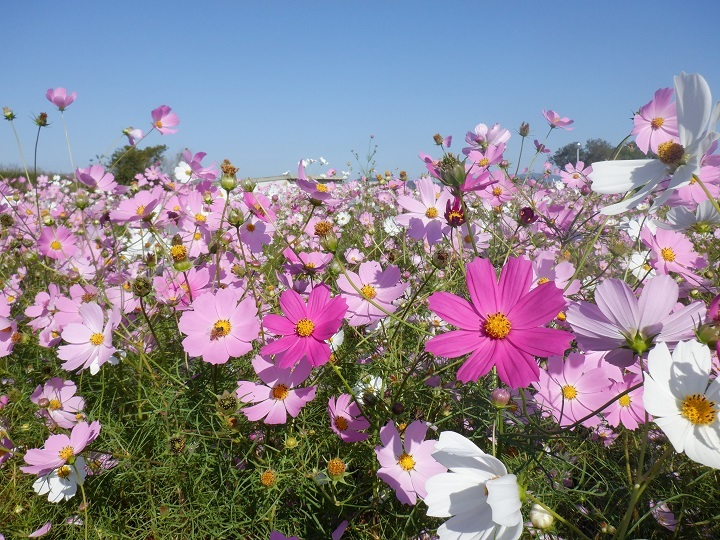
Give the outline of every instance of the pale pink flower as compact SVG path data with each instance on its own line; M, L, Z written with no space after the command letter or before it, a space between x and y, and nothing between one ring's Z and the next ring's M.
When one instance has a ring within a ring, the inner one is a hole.
M46 93L46 98L51 102L58 107L60 111L64 111L69 105L73 103L77 96L76 92L72 92L72 94L68 94L66 89L62 87L59 87L54 89L48 89Z
M567 127L571 124L575 122L567 117L560 117L559 114L552 110L543 110L542 113L545 118L549 123L551 127L551 129L556 128L561 128L567 130L571 130L574 128Z
M162 105L151 112L153 127L159 131L162 135L169 134L173 134L177 132L177 129L171 129L179 124L179 120L176 113L171 112L171 108L165 105Z
M656 91L652 100L641 108L634 118L634 128L630 134L636 135L636 143L639 149L646 154L650 150L657 154L659 144L669 141L679 142L679 136L676 106L672 100L674 92L672 88L663 88Z
M331 397L328 404L328 411L330 419L330 427L344 442L351 443L366 440L369 435L361 432L370 427L370 424L361 413L357 404L349 394L342 394L336 398Z
M71 429L82 417L81 413L85 403L83 398L75 395L77 388L74 382L54 377L47 381L44 386L39 384L29 399L40 407L40 414L54 424L65 429Z
M58 358L65 361L60 367L69 371L78 369L82 370L89 368L92 375L97 373L103 364L109 361L114 364L118 361L112 356L116 349L112 344L112 335L114 330L119 324L121 316L119 310L113 310L105 323L105 315L101 307L94 302L81 305L78 309L79 313L82 318L82 323L70 323L63 329L62 338L69 344L60 346L58 350Z

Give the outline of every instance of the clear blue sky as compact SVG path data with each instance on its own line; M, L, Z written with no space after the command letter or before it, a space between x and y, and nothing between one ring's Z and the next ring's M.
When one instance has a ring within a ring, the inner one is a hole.
M106 151L127 126L148 130L151 110L164 103L172 107L181 120L178 134L161 137L155 132L144 144L168 144L170 156L185 148L208 153L207 163L228 158L240 168L240 176L268 176L294 169L298 159L325 157L332 166L345 170L353 149L364 155L372 133L378 146L378 170L406 170L414 176L425 170L417 155L422 151L436 155L432 134L454 135L453 149L461 149L465 133L479 123L499 123L514 133L523 120L531 123L531 138L544 138L548 129L540 110L552 109L575 120L573 132L554 131L547 145L553 150L572 141L598 137L617 143L632 129L631 113L652 98L655 89L673 85L673 76L683 70L702 74L720 99L720 48L715 38L720 18L720 4L715 0L682 4L667 1L627 2L560 1L528 2L349 1L249 1L201 2L193 1L54 2L35 0L31 2L7 2L3 8L1 105L13 108L26 157L31 161L35 134L32 116L46 110L53 125L41 133L38 164L44 169L70 171L70 163L59 113L44 97L47 88L63 86L78 93L77 101L65 112L76 166L87 166L91 158ZM20 164L20 157L8 122L0 122L0 165ZM506 158L516 161L519 137L514 135Z

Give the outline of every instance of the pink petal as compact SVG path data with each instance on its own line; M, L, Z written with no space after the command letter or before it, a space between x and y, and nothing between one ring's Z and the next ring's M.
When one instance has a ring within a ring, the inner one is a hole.
M466 330L474 330L478 332L481 326L481 320L479 315L467 301L460 297L448 292L435 292L429 298L429 309L434 312L444 320L457 327Z

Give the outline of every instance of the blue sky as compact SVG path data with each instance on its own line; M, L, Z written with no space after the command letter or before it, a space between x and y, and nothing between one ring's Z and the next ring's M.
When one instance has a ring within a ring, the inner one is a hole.
M32 116L45 110L53 125L41 133L37 164L43 169L70 171L70 162L59 112L44 98L47 88L63 86L79 95L65 113L76 167L89 165L91 159L126 140L118 138L126 126L149 129L151 109L165 103L174 109L181 121L177 135L151 135L143 144L168 144L170 157L185 148L208 153L207 163L228 158L240 168L239 176L270 176L295 168L298 159L325 157L335 168L359 170L351 149L364 156L372 133L378 169L420 174L424 169L417 153L438 154L431 137L436 133L454 136L453 150L461 150L465 133L479 123L498 123L515 133L522 120L531 123L531 138L544 139L548 129L541 109L552 109L575 120L573 132L554 130L546 145L553 150L572 141L598 137L617 143L632 129L631 113L650 100L657 88L672 86L673 76L683 70L702 74L720 99L720 47L715 42L720 3L710 1L682 4L667 1L639 2L530 2L322 1L188 2L184 1L58 2L10 2L3 9L3 64L0 105L13 108L25 156L32 161L35 132ZM9 123L0 122L0 165L19 165L21 160ZM506 158L517 162L519 136L512 137Z

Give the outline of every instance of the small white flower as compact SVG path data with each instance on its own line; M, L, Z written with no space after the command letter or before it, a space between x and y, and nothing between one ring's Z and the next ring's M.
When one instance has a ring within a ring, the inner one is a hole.
M189 165L185 161L180 161L180 163L175 167L174 172L175 177L178 182L185 183L189 181L193 173L193 172Z
M386 233L391 236L395 236L399 234L403 230L397 223L393 216L390 216L385 219L383 223L383 227Z
M336 220L335 218L336 223L340 226L343 226L348 224L351 218L350 214L348 212L342 211L336 215Z
M85 462L82 457L77 457L73 465L66 464L41 477L37 478L33 484L33 488L38 495L43 495L48 494L48 501L54 503L72 498L77 493L77 485L83 483L86 477Z

